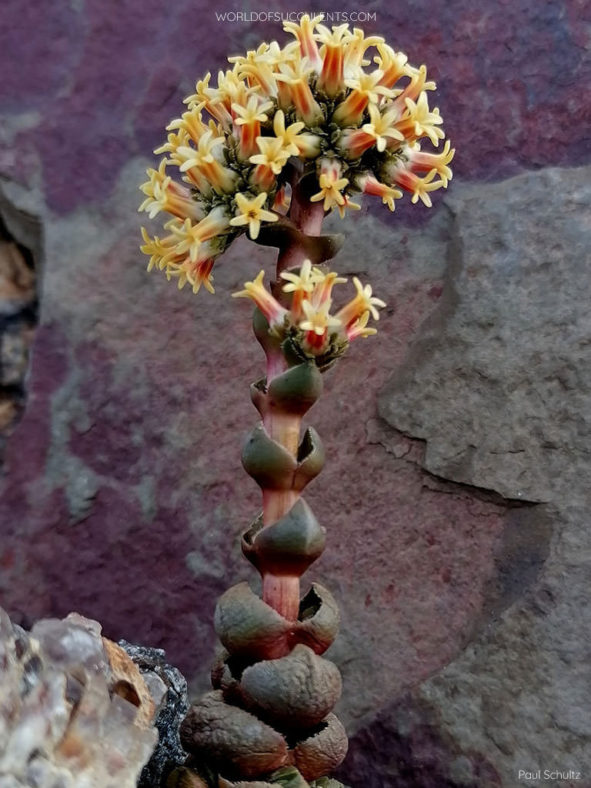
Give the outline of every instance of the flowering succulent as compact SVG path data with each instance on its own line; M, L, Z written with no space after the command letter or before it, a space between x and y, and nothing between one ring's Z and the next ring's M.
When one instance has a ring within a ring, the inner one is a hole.
M232 295L252 299L268 323L270 334L284 341L284 350L294 358L304 361L312 357L322 371L331 365L344 351L351 340L357 337L366 337L376 333L376 329L366 327L370 314L377 320L379 315L376 307L384 307L386 303L372 295L371 285L362 286L357 276L353 279L357 292L356 296L335 314L329 314L332 303L331 293L333 286L348 281L335 272L327 271L312 265L310 260L305 260L298 273L283 271L279 276L287 282L280 290L286 294L291 293L291 304L288 310L263 286L264 270L260 272L254 281L245 283L245 289Z
M162 211L171 215L162 236L151 237L143 227L143 252L150 256L148 270L156 267L178 282L214 292L212 272L215 261L239 234L279 249L275 281L265 288L263 270L233 296L249 298L255 304L253 328L266 356L266 376L251 385L251 399L261 418L246 440L242 454L243 467L262 490L262 512L242 535L242 553L261 574L262 590L260 598L245 582L231 588L217 602L214 624L225 650L211 672L213 690L193 705L181 727L182 745L191 755L190 774L195 783L210 788L298 784L301 788L340 784L326 776L345 759L347 734L332 710L342 691L338 668L322 656L337 637L339 610L329 591L317 584L301 599L300 578L323 553L326 535L303 496L306 487L322 470L325 454L319 434L311 426L302 431L302 420L323 391L323 373L343 354L351 340L377 333L368 323L385 304L354 276L355 297L333 310L333 288L348 281L327 266L343 239L320 233L324 216L336 208L341 216L360 207L352 198L359 192L379 197L392 211L405 190L430 207L430 192L448 185L454 152L447 140L440 153L420 149L425 138L436 148L444 137L438 108L430 109L426 92L435 89L423 66L416 68L381 39L343 25L330 30L305 14L299 24L284 24L295 39L282 48L275 41L228 60L233 68L219 74L215 88L209 74L198 83L184 114L169 125L167 142L155 151L166 155L142 187L146 198L140 208L152 218ZM169 167L178 169L182 184L166 173Z
M429 193L447 185L452 176L449 164L455 153L447 140L440 153L421 150L424 139L436 147L444 137L439 109L428 107L427 91L435 90L435 83L427 80L426 68L410 66L404 53L396 51L379 36L365 36L362 30L343 24L331 30L305 14L299 24L288 22L283 26L296 39L281 48L276 42L264 43L244 56L230 57L231 69L219 72L215 87L209 74L196 84L195 93L184 100L188 110L168 126L168 141L154 151L165 155L157 169L148 169L149 180L141 187L146 197L140 208L152 218L162 211L173 216L164 224L166 235L150 237L144 228L142 251L150 256L149 269L156 267L183 287L188 282L196 293L203 286L213 293L212 270L215 261L238 235L246 232L251 239L266 242L264 230L275 223L284 227L290 221L289 206L296 188L305 188L311 203L320 203L325 213L336 207L341 216L359 207L350 197L361 192L380 197L392 211L405 190L412 194L412 201L431 205ZM176 172L183 183L174 180L168 172Z

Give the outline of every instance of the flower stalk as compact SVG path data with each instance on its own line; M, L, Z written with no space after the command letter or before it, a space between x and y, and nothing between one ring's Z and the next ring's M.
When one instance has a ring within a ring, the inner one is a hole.
M271 571L263 575L262 599L287 620L297 621L300 603L300 576L275 574ZM314 238L320 236L325 211L323 207L311 201L297 177L292 177L292 195L289 216L295 226L303 235ZM296 459L299 448L302 416L298 409L294 414L287 407L283 410L271 409L264 415L263 423L270 437L282 446ZM279 300L288 303L289 286L280 287L281 276L284 272L294 269L301 269L307 259L308 249L300 242L293 240L280 253L277 260L275 289L278 293ZM279 521L293 506L300 495L295 490L263 490L263 524L267 526ZM267 385L287 370L288 364L282 351L272 344L265 348L267 363ZM291 311L295 312L300 301L301 291L296 290L292 296Z

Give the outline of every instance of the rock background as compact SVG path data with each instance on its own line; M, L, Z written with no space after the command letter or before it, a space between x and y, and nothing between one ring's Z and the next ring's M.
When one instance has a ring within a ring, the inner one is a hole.
M589 566L590 389L589 246L591 207L588 86L591 72L583 0L497 0L478 9L465 0L411 0L400 6L377 1L363 7L377 18L362 25L407 52L412 63L425 62L439 85L438 102L457 153L450 190L431 210L402 205L392 217L376 203L346 224L347 244L335 262L345 275L366 277L386 303L377 337L356 345L326 380L326 394L309 415L328 448L328 466L310 490L309 501L329 532L328 548L313 574L337 595L345 624L329 655L342 669L346 690L338 711L353 739L341 777L355 788L519 785L519 771L581 772L581 780L552 778L527 784L591 786ZM216 295L179 293L161 277L146 276L139 244L138 189L167 122L177 115L196 78L267 36L284 40L279 23L218 22L212 7L186 0L33 2L6 0L0 5L0 210L7 238L31 251L36 267L40 314L25 384L27 408L6 441L0 492L0 603L20 625L76 610L101 622L106 636L166 648L167 658L187 675L195 694L206 689L215 642L212 624L214 601L229 584L254 577L239 552L239 534L259 508L258 492L239 464L241 441L256 418L247 385L261 374L262 357L248 330L249 307L228 294L273 261L273 253L246 242L235 244L216 269ZM259 10L297 9L286 3Z

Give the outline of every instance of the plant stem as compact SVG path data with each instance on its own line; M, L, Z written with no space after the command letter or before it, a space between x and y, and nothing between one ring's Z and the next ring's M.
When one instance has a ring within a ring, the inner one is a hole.
M282 373L287 369L287 364L281 350L269 349L266 356L267 360L266 379L267 385L276 377Z
M289 576L279 576L268 574L263 576L263 600L271 606L285 618L290 621L296 621L298 618L300 599L300 586L299 577Z
M298 618L300 594L300 585L298 577L264 574L263 579L263 600L288 620L294 621ZM265 428L271 437L286 448L293 456L297 456L299 441L301 417L290 414L269 412L264 417ZM293 507L299 496L298 492L291 490L276 490L268 489L263 491L263 525L268 526L278 521ZM269 353L267 360L267 378L268 382L286 369L285 359L280 355L280 363L275 354Z
M323 202L311 203L307 198L299 196L299 190L294 188L289 216L303 233L312 236L320 236L324 214ZM300 267L308 255L303 247L295 244L281 251L278 257L276 274L278 279L281 272L293 268Z
M275 575L268 573L263 576L263 600L288 620L294 621L298 619L300 596L300 586L299 577ZM323 203L312 203L295 182L292 186L292 200L289 216L303 233L314 236L320 235L324 214ZM301 417L287 413L269 413L264 418L265 429L271 437L286 448L293 456L297 457L300 435ZM290 510L299 497L299 493L291 490L264 490L263 495L263 523L265 527L276 522ZM280 273L285 270L301 266L307 256L305 249L296 243L280 252L277 262L276 279L280 281ZM286 370L287 365L282 353L270 349L267 355L267 386L272 379Z

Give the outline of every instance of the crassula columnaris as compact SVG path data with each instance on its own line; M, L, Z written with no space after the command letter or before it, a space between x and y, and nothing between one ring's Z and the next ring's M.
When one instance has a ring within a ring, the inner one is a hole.
M329 29L305 14L298 23L283 26L295 39L282 47L275 40L229 60L232 68L218 74L216 86L208 74L185 101L188 110L168 126L168 140L154 152L165 155L157 169L149 169L141 208L153 218L161 211L170 215L160 236L151 237L143 227L143 252L150 257L149 265L197 293L202 287L213 294L213 265L237 236L246 233L254 242L279 248L275 280L266 287L264 270L234 295L254 301L254 332L266 355L266 376L251 386L251 398L262 418L243 447L243 466L262 489L263 511L242 536L242 551L263 577L260 597L245 582L230 589L218 601L214 627L225 649L212 671L213 691L194 704L180 731L189 756L184 778L208 786L339 785L327 776L344 758L348 744L343 727L331 711L342 691L338 669L322 656L336 636L340 615L330 591L315 583L301 599L299 578L324 551L325 532L302 495L306 486L323 468L324 454L320 438L311 426L301 435L301 420L322 392L324 374L346 350L351 341L377 333L371 325L385 305L368 284L353 278L355 293L348 301L333 303L333 290L348 281L326 265L339 249L342 237L321 234L323 218L336 208L342 218L359 207L353 197L362 193L379 197L392 212L405 191L430 207L430 192L448 185L454 151L444 137L439 109L429 107L428 93L436 88L423 66L415 67L381 38L344 25Z

